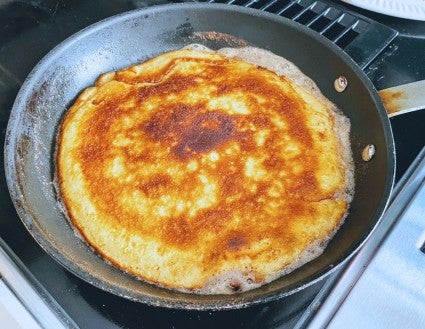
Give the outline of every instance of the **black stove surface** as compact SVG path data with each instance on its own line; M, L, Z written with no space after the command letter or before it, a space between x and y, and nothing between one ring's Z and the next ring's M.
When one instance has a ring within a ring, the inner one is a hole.
M82 328L214 328L218 327L241 328L291 328L297 320L301 312L315 296L324 282L319 282L302 292L283 300L240 310L216 312L205 312L163 309L129 301L96 288L78 278L60 266L39 247L26 230L18 217L8 194L4 172L3 158L1 159L0 194L0 236L65 312ZM3 148L8 118L15 98L20 87L28 74L40 59L65 38L85 27L104 18L126 11L155 4L170 3L166 0L118 0L110 1L90 0L59 1L49 0L27 1L0 1L0 143ZM337 1L325 1L327 3L354 11L390 27L397 31L399 35L364 69L378 90L418 80L425 79L425 23L389 17L364 11ZM397 154L397 179L400 178L425 144L425 111L418 111L396 117L391 119Z

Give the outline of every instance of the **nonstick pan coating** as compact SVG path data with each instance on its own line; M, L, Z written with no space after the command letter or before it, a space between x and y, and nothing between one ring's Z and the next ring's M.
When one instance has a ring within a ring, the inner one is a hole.
M5 164L8 187L19 216L29 231L42 248L67 269L79 277L96 286L117 295L148 304L174 308L208 310L239 308L284 297L302 289L323 278L355 253L371 233L382 215L392 189L394 174L394 146L388 118L374 87L352 60L325 38L290 20L260 11L235 6L203 4L180 4L153 7L121 14L95 24L74 35L52 50L33 70L21 88L12 110L7 131L5 149ZM83 89L91 85L101 73L122 68L167 51L180 48L191 43L201 43L214 49L226 46L239 46L247 44L267 49L292 61L305 73L312 78L327 97L338 105L351 120L352 128L351 142L356 166L356 190L349 217L321 256L293 272L258 289L233 295L197 295L174 292L145 283L109 265L100 258L74 233L65 216L54 185L55 166L54 157L57 128L64 113ZM376 145L376 156L369 162L362 162L361 151L368 144ZM348 87L344 93L334 91L333 81L342 74L348 79Z

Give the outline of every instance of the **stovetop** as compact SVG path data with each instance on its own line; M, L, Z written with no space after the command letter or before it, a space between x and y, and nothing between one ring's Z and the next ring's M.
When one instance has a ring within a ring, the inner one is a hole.
M35 242L26 230L16 213L7 190L2 157L0 164L2 174L0 178L0 236L29 272L48 304L58 313L70 318L66 325L76 325L83 328L205 328L222 326L236 328L292 328L302 313L326 282L319 282L302 292L282 300L241 310L214 312L206 312L163 309L132 302L98 289L74 276L49 257ZM18 1L0 1L0 143L3 147L8 118L17 92L28 74L40 59L65 38L85 27L104 18L132 9L171 2L167 0L118 0L110 1L90 0L58 1L52 0ZM378 32L365 37L364 46L373 46L380 39L377 51L365 54L350 40L336 39L346 52L356 59L378 90L419 80L425 79L425 22L398 19L365 11L338 1L290 1L286 0L266 1L236 1L230 3L255 7L265 10L273 5L281 15L301 20L310 15L320 13L320 17L338 20L339 28L354 32L354 43L368 25L380 22ZM400 179L425 144L425 111L418 111L391 118L391 124L396 145L397 161L396 181ZM326 20L322 20L324 25L320 33L333 39L336 34L326 27ZM363 23L356 23L358 16ZM341 10L346 13L341 17Z

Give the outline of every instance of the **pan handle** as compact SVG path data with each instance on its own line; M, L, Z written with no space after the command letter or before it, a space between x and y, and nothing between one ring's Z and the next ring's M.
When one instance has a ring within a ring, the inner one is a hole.
M414 111L422 109L425 109L425 80L415 82L411 83L393 87L386 89L382 90L378 92L383 102L389 117Z

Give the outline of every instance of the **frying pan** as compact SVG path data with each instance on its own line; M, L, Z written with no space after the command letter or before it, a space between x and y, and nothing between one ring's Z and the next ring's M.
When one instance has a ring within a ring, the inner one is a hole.
M153 7L129 12L107 19L91 26L72 36L51 51L31 72L19 92L12 110L6 134L5 151L5 165L8 188L17 211L25 226L42 248L64 267L87 282L112 293L132 300L163 307L208 310L240 308L285 297L303 289L322 279L347 260L360 248L377 224L385 208L393 186L395 167L394 143L388 117L377 93L372 84L352 60L325 38L297 23L269 13L235 6L203 4L180 4ZM180 293L157 287L136 279L103 261L76 235L66 218L64 209L59 201L54 183L55 165L53 160L58 126L63 115L81 91L92 84L101 73L119 69L167 51L180 48L190 43L201 43L213 49L230 46L252 45L267 49L292 61L306 74L314 80L325 95L336 104L350 118L352 127L351 142L355 164L355 195L347 219L321 256L289 274L255 290L232 295L199 295ZM365 163L360 155L367 144L374 144L377 152L371 161ZM333 80L342 75L347 78L348 86L344 92L336 92Z

